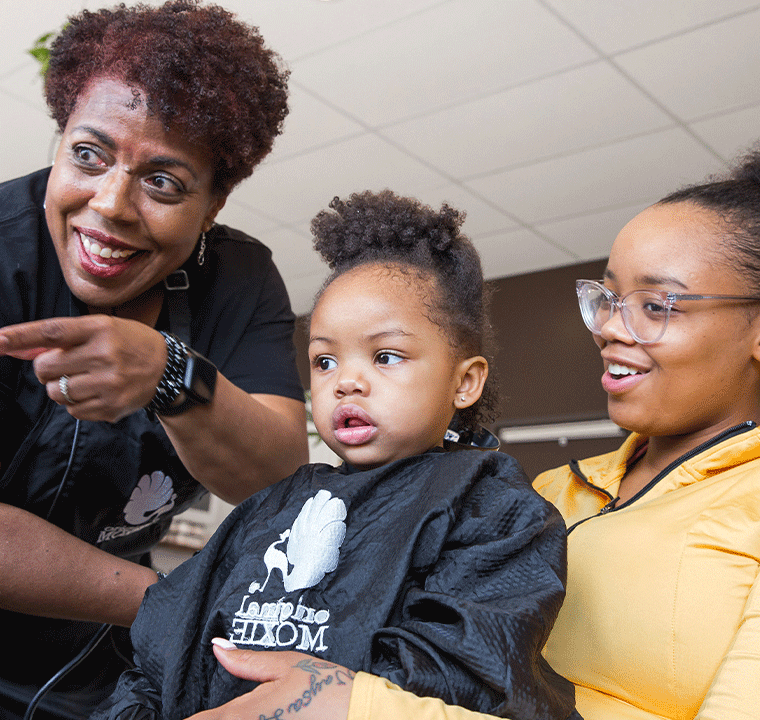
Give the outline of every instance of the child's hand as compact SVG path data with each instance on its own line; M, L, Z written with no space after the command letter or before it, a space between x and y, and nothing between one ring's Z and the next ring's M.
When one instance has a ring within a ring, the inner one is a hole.
M252 691L233 700L220 707L193 715L189 720L275 720L288 717L297 712L299 720L347 720L349 701L355 673L341 666L299 652L253 651L236 649L231 642L215 638L213 651L220 663L232 674L239 678L258 681L263 683Z

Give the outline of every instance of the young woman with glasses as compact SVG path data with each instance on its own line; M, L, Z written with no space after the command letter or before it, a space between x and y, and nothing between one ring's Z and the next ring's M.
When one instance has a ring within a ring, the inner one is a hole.
M760 422L760 152L745 157L729 177L678 190L635 217L616 237L602 282L579 280L576 287L582 316L601 352L610 419L632 433L617 452L567 465L539 476L534 487L560 509L568 525L568 594L544 653L554 669L575 683L577 709L586 720L677 718L760 718L760 431L755 423Z

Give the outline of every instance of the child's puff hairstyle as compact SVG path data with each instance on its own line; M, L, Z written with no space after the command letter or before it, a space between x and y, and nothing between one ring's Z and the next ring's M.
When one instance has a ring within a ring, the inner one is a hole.
M471 407L457 412L463 426L473 431L478 424L492 422L495 410L497 385L491 356L492 331L488 318L488 292L484 281L479 255L469 239L460 232L465 214L445 204L437 211L413 198L401 197L388 190L377 193L367 192L353 194L346 200L336 198L312 220L311 230L315 238L314 246L333 271L326 281L317 297L339 276L362 265L376 263L398 267L403 272L416 271L419 277L430 289L429 297L430 319L446 333L455 355L459 357L483 356L489 361L489 373L481 398Z
M749 284L750 292L760 296L760 149L756 148L738 158L728 175L708 178L706 182L685 187L664 197L659 203L663 205L684 202L691 203L714 213L717 220L717 234L721 239L723 253L729 263Z
M46 100L61 132L87 85L98 78L113 78L133 87L136 105L144 99L150 112L158 116L166 128L176 130L188 140L208 148L213 162L213 191L223 196L252 172L255 166L269 153L287 114L287 83L289 72L281 67L280 57L266 47L258 29L238 21L230 12L216 5L200 6L200 0L170 0L160 6L136 5L82 12L72 17L51 46L50 64L45 79Z

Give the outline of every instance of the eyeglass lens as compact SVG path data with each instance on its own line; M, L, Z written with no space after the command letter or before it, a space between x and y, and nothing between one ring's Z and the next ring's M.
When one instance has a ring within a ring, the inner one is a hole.
M580 308L585 324L593 334L600 334L603 326L612 316L616 304L620 307L624 325L633 338L640 343L653 343L659 340L665 332L669 315L669 309L660 295L645 291L636 291L627 295L621 302L610 299L600 287L588 284L583 285L579 293Z

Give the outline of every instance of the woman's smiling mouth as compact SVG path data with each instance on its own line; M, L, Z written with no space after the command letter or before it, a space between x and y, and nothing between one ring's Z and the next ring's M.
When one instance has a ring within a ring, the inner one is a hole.
M628 366L614 363L610 363L608 367L608 372L612 375L616 377L620 377L624 376L640 374L642 372L635 368Z
M85 235L81 235L82 243L92 260L97 263L96 258L109 259L118 260L122 258L127 259L133 255L138 251L132 250L121 250L116 248L112 248L106 245L102 245Z
M640 383L648 373L647 371L620 363L610 362L607 366L606 370L602 377L602 386L605 392L612 394L619 394L631 389Z
M78 245L80 258L83 269L90 274L99 277L112 277L120 273L129 266L131 259L140 253L140 251L130 248L122 243L109 239L104 234L75 229L75 233L80 237Z

